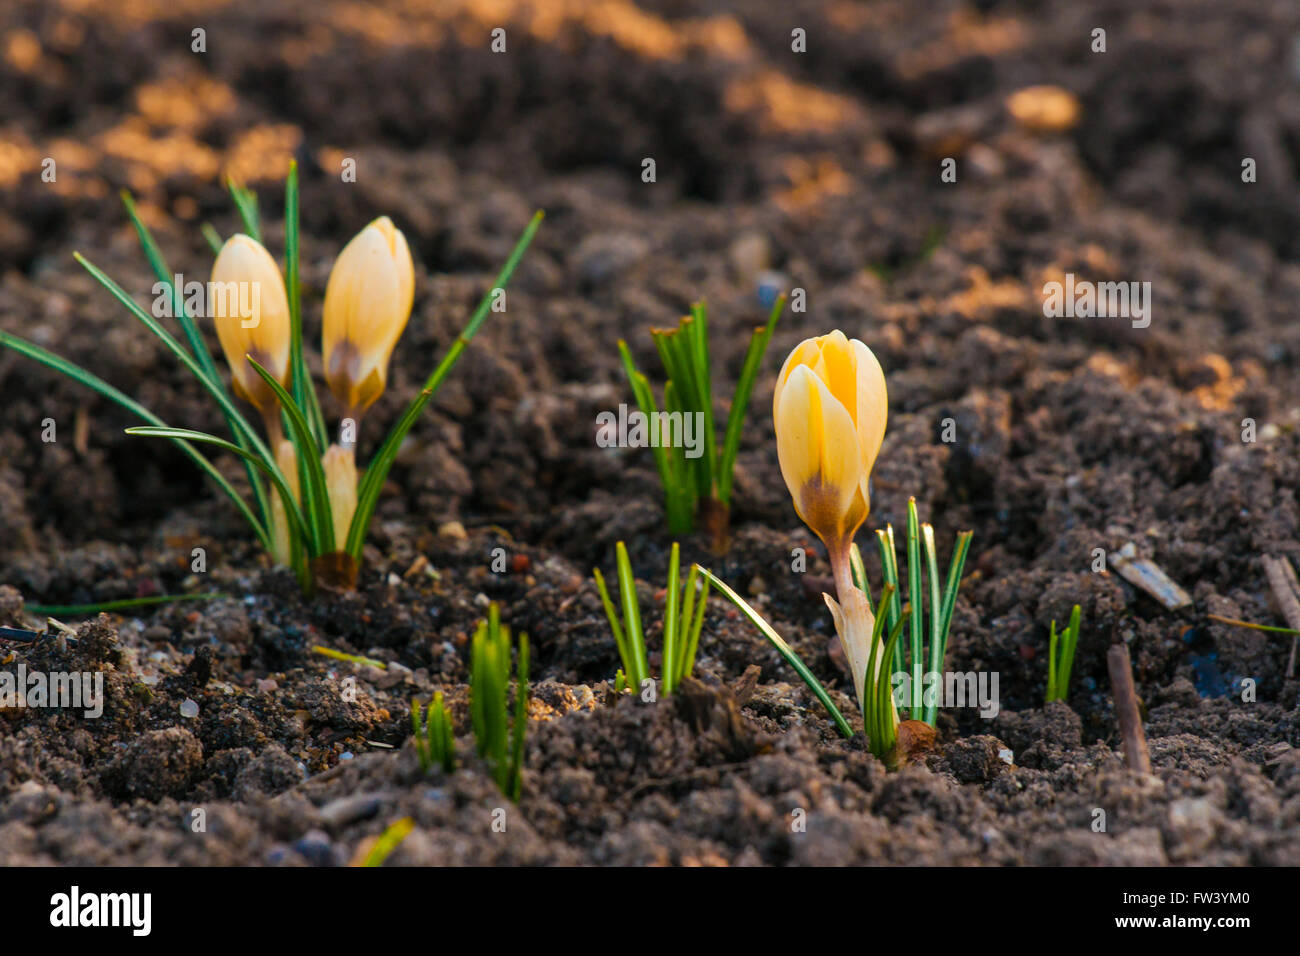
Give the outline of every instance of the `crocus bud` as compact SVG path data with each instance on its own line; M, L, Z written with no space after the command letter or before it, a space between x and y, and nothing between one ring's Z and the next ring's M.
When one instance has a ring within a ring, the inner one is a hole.
M339 550L343 549L357 504L357 471L353 453L337 444L331 444L322 457L322 463L333 522L335 546Z
M214 264L209 287L210 307L220 343L230 368L235 392L265 413L277 408L274 393L246 360L250 355L287 388L290 374L290 312L284 285L276 262L261 244L246 235L236 234L224 244Z
M292 563L291 542L287 513L280 495L276 489L272 488L270 498L273 544L273 557L279 564L288 566ZM300 502L300 486L298 469L294 445L288 439L281 439L275 446L276 465L283 474L295 500Z
M868 480L883 439L887 415L887 392L882 368L868 346L837 331L801 342L787 358L781 370L774 393L774 418L780 466L798 515L817 533L832 553L847 547L869 512Z
M328 279L323 308L323 360L326 380L333 394L348 412L361 413L384 391L390 355L407 323L413 303L414 277L412 258L404 236L387 217L380 217L363 229L343 248Z

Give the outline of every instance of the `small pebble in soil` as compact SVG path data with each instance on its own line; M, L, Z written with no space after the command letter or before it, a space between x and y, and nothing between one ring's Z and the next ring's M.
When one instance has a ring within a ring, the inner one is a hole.
M181 716L190 719L197 717L199 710L199 705L193 700L188 698L180 704L179 709Z
M344 797L332 801L320 809L320 821L329 827L337 827L361 820L370 819L379 813L382 808L384 798L382 794L370 793Z
M329 836L321 830L311 830L293 844L293 850L304 859L314 866L332 866L339 865L340 859L338 851L334 848Z
M1012 750L1008 748L1003 748L998 751L998 757L1004 762L1009 765L1014 765L1014 755Z

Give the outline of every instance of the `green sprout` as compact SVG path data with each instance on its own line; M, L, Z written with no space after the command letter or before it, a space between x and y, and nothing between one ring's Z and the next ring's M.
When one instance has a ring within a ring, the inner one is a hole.
M471 644L470 679L470 710L478 755L486 761L497 784L508 798L517 802L521 792L521 776L527 722L529 653L528 636L520 635L519 642L514 717L510 720L509 693L511 650L510 629L500 623L499 606L493 602L487 619L479 622ZM411 702L412 732L421 771L428 773L438 766L445 774L454 771L456 762L453 722L441 692L436 692L425 710L414 697Z
M1080 631L1081 609L1076 603L1072 610L1068 625L1059 636L1060 642L1060 649L1058 654L1058 636L1055 620L1051 622L1049 638L1049 658L1048 677L1045 702L1050 702L1056 700L1063 701L1067 699L1069 681Z
M663 623L662 693L666 695L673 693L685 678L692 674L702 628L709 587L707 573L695 563L691 565L685 584L681 582L679 544L674 542L671 548ZM640 689L650 677L648 654L632 568L624 541L616 544L616 558L621 614L612 601L600 569L592 570L623 666L616 677L615 689L620 692L628 687ZM703 582L697 580L702 572L706 577Z
M446 709L442 692L437 692L429 704L426 715L422 720L420 702L413 697L411 704L412 729L420 767L423 772L429 773L435 765L440 767L445 774L455 770L455 753L452 721Z
M891 672L910 674L908 699L900 702L908 707L912 718L935 727L940 693L924 694L926 680L940 679L956 600L973 532L966 531L958 533L945 585L941 594L933 527L927 523L919 523L915 499L909 498L907 519L908 603L912 609L910 617L910 654L905 655L903 643L891 640L892 648L886 656ZM883 618L885 632L892 634L905 615L900 603L900 591L894 531L889 524L884 531L876 531L885 585L878 608L877 631ZM851 559L855 585L871 598L860 553L854 544Z
M470 709L478 753L488 764L499 787L508 799L518 802L521 792L529 687L529 644L526 634L519 637L514 717L512 722L508 703L512 645L509 628L501 624L498 604L490 605L488 620L479 623L471 644L470 681ZM445 739L449 741L450 725L448 721Z
M650 330L667 376L663 392L664 412L660 414L648 379L636 366L625 340L619 340L619 351L639 409L660 437L652 446L664 493L668 531L675 536L694 532L698 523L709 533L714 553L725 553L729 545L729 526L734 466L739 449L742 428L758 370L787 299L779 295L764 326L754 329L732 400L720 450L716 442L706 308L697 302L674 330ZM687 420L703 422L703 450L696 458L688 457L683 437ZM674 438L670 432L675 421L679 432Z
M124 192L122 198L147 260L162 287L183 338L182 342L104 273L77 252L73 257L138 321L150 331L196 379L222 413L231 438L171 426L158 415L86 369L16 335L0 330L0 344L71 378L118 405L146 424L125 430L130 435L165 438L175 443L212 481L241 513L264 548L292 567L305 594L311 592L317 580L353 588L364 542L381 489L406 435L487 318L498 290L505 287L540 225L543 213L538 212L524 231L502 269L462 331L373 456L359 483L335 482L324 470L321 458L329 439L315 390L304 362L301 306L298 173L296 163L290 166L285 193L285 292L289 310L289 388L250 356L249 364L274 395L278 409L266 415L267 437L286 431L298 468L282 468L273 442L262 438L235 404L233 391L223 381L183 289L178 287L156 241L136 211L132 197ZM196 445L207 445L242 458L252 502L247 500ZM260 241L260 221L255 194L232 182L227 185L249 238ZM209 245L220 246L220 236L209 226L203 230ZM338 536L334 522L342 514Z

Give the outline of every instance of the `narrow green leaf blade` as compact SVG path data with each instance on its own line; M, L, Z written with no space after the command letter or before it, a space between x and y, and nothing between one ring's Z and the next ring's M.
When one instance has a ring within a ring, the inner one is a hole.
M921 526L921 537L925 560L928 585L929 613L927 619L930 631L929 637L927 673L941 673L945 648L943 638L940 632L942 613L940 606L940 590L936 551L933 528L927 523ZM937 699L924 705L923 721L933 727L936 723L938 703Z
M241 217L246 234L258 242L262 242L260 223L256 193L236 183L231 179L227 179L227 187Z
M853 737L853 731L824 688L795 652L763 618L728 585L706 568L701 567L700 572L710 584L735 605L740 612L751 622L796 672L831 715L841 735L847 739Z
M922 712L923 661L922 634L922 618L924 601L922 587L918 516L914 498L909 498L907 515L908 601L912 608L910 633L911 637L911 648L910 661L912 677L910 712L913 719L920 719Z
M325 448L328 444L328 434L320 404L303 356L303 338L300 271L300 223L299 172L295 159L291 164L286 183L285 214L285 252L286 262L285 283L290 312L291 339L290 350L291 388L295 401L302 410L318 447Z
M662 674L665 694L670 694L674 690L680 661L684 656L681 638L679 615L680 587L680 550L678 542L673 542L671 547L665 609L663 619L663 651Z
M635 671L628 675L637 693L640 689L642 682L649 677L647 653L632 568L625 544L620 540L616 545L616 560L620 595L629 653Z

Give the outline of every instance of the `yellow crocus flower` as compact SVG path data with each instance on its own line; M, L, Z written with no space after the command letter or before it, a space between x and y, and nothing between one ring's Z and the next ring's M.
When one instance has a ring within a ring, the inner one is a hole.
M268 251L258 241L238 233L225 242L214 264L209 287L209 307L221 346L231 370L234 391L261 411L264 416L278 418L278 403L273 392L246 359L251 356L287 388L290 376L290 312L284 285L279 269Z
M862 707L874 620L867 599L852 581L850 547L869 510L868 481L883 439L887 417L887 390L881 365L866 345L837 331L801 342L786 359L775 386L773 412L780 466L798 514L827 546L839 601L825 594L852 673L859 703ZM877 667L877 677L883 664L883 653Z
M326 382L349 416L358 416L375 401L384 390L390 356L410 316L414 290L413 262L406 240L388 217L380 217L368 225L345 246L334 265L327 285L323 309L323 360Z
M883 439L887 417L887 392L882 368L868 346L837 331L803 341L793 350L781 369L774 394L774 416L780 465L798 514L819 536L832 552L848 545L869 512L868 481Z

